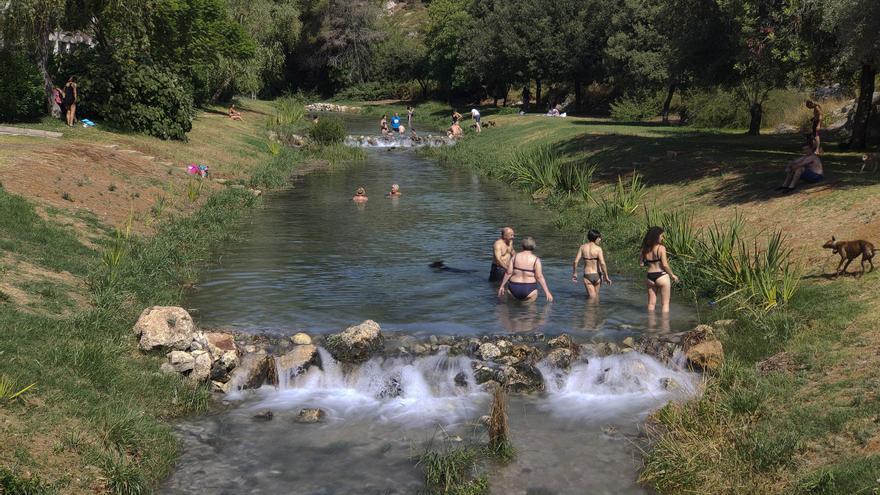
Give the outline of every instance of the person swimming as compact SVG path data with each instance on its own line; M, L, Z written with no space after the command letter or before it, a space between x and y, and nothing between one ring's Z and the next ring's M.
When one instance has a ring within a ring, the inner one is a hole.
M363 187L358 187L356 190L355 194L352 198L352 201L359 202L365 202L369 199L366 195L365 188Z
M403 196L401 191L400 193L400 186L396 183L391 185L391 187L390 192L386 194L386 197L390 198Z
M505 294L505 290L516 299L530 302L536 300L538 296L538 285L542 289L548 302L553 302L553 297L544 278L540 259L533 252L536 246L535 240L531 237L525 237L521 244L523 251L512 256L498 292L499 298Z
M580 246L573 264L572 281L577 283L577 271L581 259L584 258L584 277L583 281L588 297L592 299L598 298L600 289L603 281L610 285L612 282L608 276L608 272L604 257L603 249L599 245L602 239L601 235L598 230L593 229L588 232L587 236L588 242Z
M665 236L663 229L657 225L649 228L644 238L639 259L641 265L647 267L647 277L646 284L648 299L648 312L654 312L659 292L661 300L662 313L668 313L671 293L671 283L680 280L672 271L668 262L666 249L663 243Z

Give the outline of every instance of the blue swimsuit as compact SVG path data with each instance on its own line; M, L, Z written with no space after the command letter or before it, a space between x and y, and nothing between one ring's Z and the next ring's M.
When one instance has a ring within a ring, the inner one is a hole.
M514 282L510 281L508 284L508 289L515 298L519 300L526 300L531 294L531 293L537 290L537 282L532 282L528 283ZM534 263L532 269L525 269L516 267L515 262L516 256L514 256L513 264L515 270L519 270L525 272L535 272L535 266L538 260L536 258Z

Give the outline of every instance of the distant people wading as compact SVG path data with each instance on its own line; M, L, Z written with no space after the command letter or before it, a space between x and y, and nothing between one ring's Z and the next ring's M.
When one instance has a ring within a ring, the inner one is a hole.
M656 306L658 294L661 299L662 313L668 313L671 293L671 283L680 279L673 273L668 263L666 248L663 244L665 236L662 227L650 227L644 238L639 259L640 263L647 268L647 278L646 282L648 299L648 311L653 312Z
M578 267L582 258L584 261L584 275L583 282L587 295L591 299L598 299L600 290L603 281L609 285L612 283L608 275L607 267L605 262L603 250L599 245L602 239L601 234L596 230L590 230L587 236L588 242L580 246L573 264L572 281L576 283Z
M387 120L387 114L383 114L382 118L380 120L380 130L383 135L387 135L389 132Z
M553 302L553 297L547 285L543 275L541 261L533 252L536 246L535 240L531 237L525 237L522 242L523 251L512 256L504 278L498 292L499 297L504 295L505 291L518 300L531 302L537 299L539 284L548 302Z
M510 227L505 227L501 230L500 237L493 243L493 261L490 269L489 282L499 282L503 280L511 258L516 254L512 244L515 236L514 229Z
M414 108L412 106L408 106L407 109L407 127L412 130L413 130L413 128Z
M71 76L66 84L64 88L64 98L63 102L66 109L66 119L68 127L72 127L76 121L76 109L78 98L78 91L75 77Z

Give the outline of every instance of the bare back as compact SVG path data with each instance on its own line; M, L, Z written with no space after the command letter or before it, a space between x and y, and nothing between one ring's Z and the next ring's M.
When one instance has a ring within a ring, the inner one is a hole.
M497 239L493 245L493 261L497 266L506 268L510 260L515 253L512 242L508 243L503 239Z
M541 269L539 265L540 261L537 256L528 251L524 251L513 256L509 265L512 269L513 273L509 281L516 283L533 283L537 281L536 272Z

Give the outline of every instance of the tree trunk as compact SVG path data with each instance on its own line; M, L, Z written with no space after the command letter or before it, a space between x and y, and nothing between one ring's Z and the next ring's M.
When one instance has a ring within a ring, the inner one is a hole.
M50 29L48 17L40 20L40 24L38 36L37 58L36 62L40 73L43 79L45 100L47 105L47 112L51 115L54 103L53 89L54 85L48 70L48 61L50 49L49 34L50 36Z
M582 88L583 84L580 78L575 78L575 108L580 112L582 108Z
M677 83L675 79L671 78L668 86L667 95L664 101L662 112L662 120L663 124L669 124L669 110L673 96L677 86Z
M867 63L862 65L861 71L859 96L855 116L853 121L852 132L849 144L850 149L865 149L867 145L868 124L873 106L872 100L874 89L874 82L876 74L876 68Z
M507 107L508 101L508 97L510 89L510 85L505 83L504 86L503 101L502 103L503 107Z
M761 102L753 102L750 108L750 114L751 118L748 131L748 135L756 136L760 134L761 123L763 110Z
M421 79L417 79L418 84L420 85L422 98L424 100L428 99L427 98L427 81L422 81Z
M522 95L522 110L524 113L528 113L529 109L530 102L530 98L531 94L530 93L529 86L530 82L527 82L526 86L523 88Z
M540 79L536 79L536 106L539 110L539 112L542 107L541 106L541 96L542 90L541 81Z

